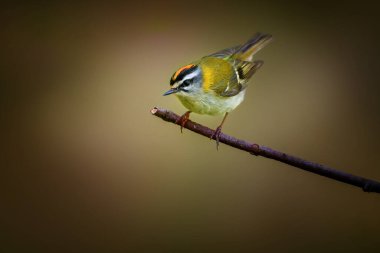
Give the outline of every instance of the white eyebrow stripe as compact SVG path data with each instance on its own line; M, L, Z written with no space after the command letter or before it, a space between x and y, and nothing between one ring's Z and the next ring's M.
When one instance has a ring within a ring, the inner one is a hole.
M183 79L179 81L180 84L184 82L182 81L188 80L193 78L199 74L199 70L197 70L185 76L184 77Z

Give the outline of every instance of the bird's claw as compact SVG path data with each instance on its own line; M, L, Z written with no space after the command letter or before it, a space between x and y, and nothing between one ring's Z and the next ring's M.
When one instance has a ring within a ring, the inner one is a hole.
M216 143L216 149L218 150L219 143L219 139L222 132L221 131L222 127L221 129L221 126L217 127L216 129L210 138L210 139L214 139L215 137Z
M189 120L190 112L188 111L179 118L177 119L175 123L178 124L180 124L180 128L182 134L183 130L183 129L187 121Z

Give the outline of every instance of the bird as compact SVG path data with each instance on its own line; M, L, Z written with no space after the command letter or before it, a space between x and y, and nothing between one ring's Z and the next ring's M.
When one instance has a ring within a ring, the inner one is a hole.
M243 44L224 49L203 57L180 68L173 74L170 80L170 89L162 95L166 96L174 93L187 110L175 123L180 124L181 133L192 112L199 114L214 115L224 115L223 120L211 136L211 139L215 138L216 142L216 148L218 149L222 127L229 113L242 103L244 99L248 82L254 74L263 64L263 60L253 60L253 56L270 42L272 41L272 34L257 33Z

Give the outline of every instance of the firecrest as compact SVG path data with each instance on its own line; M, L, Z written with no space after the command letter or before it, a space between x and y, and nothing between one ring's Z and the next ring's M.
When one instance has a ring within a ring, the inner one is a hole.
M181 126L181 131L188 120L191 112L200 114L217 115L224 115L222 122L217 128L211 138L215 138L218 149L220 133L229 112L235 109L244 100L247 84L250 79L257 70L263 65L263 61L257 60L253 62L253 56L272 40L272 35L257 33L244 44L225 49L204 57L178 69L173 75L170 80L170 89L162 95L175 94L188 111L182 115L178 122Z

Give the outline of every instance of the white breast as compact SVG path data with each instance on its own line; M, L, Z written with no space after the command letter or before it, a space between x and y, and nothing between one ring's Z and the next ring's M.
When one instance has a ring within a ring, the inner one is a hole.
M191 111L196 113L203 114L215 115L222 114L229 112L233 110L244 100L245 89L238 94L234 96L230 97L221 97L213 95L209 93L200 93L196 94L192 93L191 94L182 92L176 94L179 99L186 108Z

